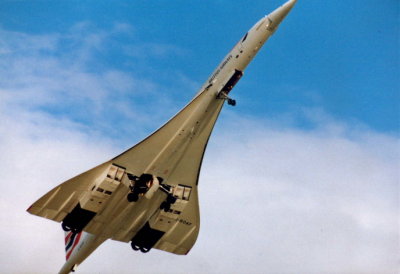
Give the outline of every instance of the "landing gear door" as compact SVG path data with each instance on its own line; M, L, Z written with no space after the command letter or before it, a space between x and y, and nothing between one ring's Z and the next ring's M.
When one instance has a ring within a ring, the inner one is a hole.
M219 93L219 95L223 93L226 97L229 93L238 82L243 75L243 72L239 70L235 69L231 76L223 87Z

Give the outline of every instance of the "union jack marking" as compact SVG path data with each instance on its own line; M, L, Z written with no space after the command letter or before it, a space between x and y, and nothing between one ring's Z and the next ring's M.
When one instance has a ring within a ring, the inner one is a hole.
M72 253L75 248L79 242L82 234L82 232L76 233L74 233L70 231L70 232L66 234L65 238L65 242L66 258L68 260Z

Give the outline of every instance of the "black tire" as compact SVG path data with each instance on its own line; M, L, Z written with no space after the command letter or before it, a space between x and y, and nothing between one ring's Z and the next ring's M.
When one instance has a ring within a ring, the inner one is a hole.
M228 98L228 105L235 106L236 106L236 100Z
M173 197L175 196L169 195L168 194L166 202L170 204L174 204L176 202L177 198Z
M130 202L134 202L138 201L138 194L132 192L127 195L127 200Z
M164 212L168 212L170 210L171 206L172 205L166 202L163 203L165 203L163 207Z
M166 208L167 204L168 203L164 201L164 202L161 203L160 208L161 210L165 208Z
M150 174L143 174L139 177L139 181L143 182L144 184L153 179L153 176Z
M71 228L67 226L63 223L61 225L63 230L66 232L72 231L71 230Z
M150 251L151 248L149 248L141 247L140 250L142 253L146 253Z
M131 246L133 250L137 251L140 250L140 247L138 246L133 242L131 242Z

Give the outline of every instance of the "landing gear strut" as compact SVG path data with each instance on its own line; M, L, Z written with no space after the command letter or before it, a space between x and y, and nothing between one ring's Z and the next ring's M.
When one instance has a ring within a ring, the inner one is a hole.
M227 101L228 105L235 106L236 106L236 100L233 99L229 97L228 96L224 91L222 91L217 95L217 99L222 99Z
M154 177L150 174L143 174L139 177L129 174L128 177L130 180L134 182L134 183L130 188L131 192L127 195L127 200L130 202L134 202L138 201L139 197L139 195L142 195L147 192L151 183Z
M166 211L164 212L168 212L170 209L172 204L173 204L176 202L177 198L176 198L170 194L168 194L167 199L163 202L161 203L160 208L160 209Z

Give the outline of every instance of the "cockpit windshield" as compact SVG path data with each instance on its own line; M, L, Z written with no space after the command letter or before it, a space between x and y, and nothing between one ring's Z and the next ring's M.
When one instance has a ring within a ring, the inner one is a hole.
M241 41L243 43L246 39L248 34L247 32Z

